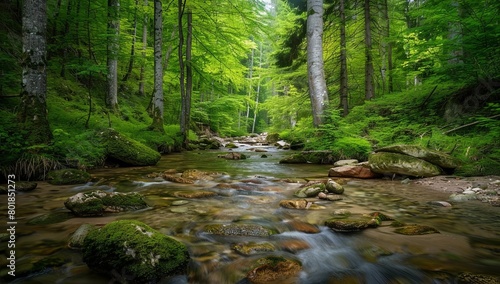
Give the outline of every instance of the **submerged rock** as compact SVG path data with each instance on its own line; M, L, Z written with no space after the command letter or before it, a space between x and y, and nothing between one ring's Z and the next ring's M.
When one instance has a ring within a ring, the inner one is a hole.
M233 244L230 249L232 249L239 253L243 255L253 255L266 252L271 252L276 250L276 249L273 244L266 242L257 243L253 242L248 242L244 243Z
M335 218L325 221L325 225L335 231L342 232L354 232L362 230L369 228L376 228L381 224L382 218L376 214L372 216L353 217L349 217L346 219L339 219Z
M316 209L316 207L313 202L311 202L305 199L291 199L287 200L281 200L279 204L280 206L281 207L289 209L303 209L301 210L308 209Z
M370 167L373 172L383 174L397 174L418 177L428 177L440 175L442 172L439 167L421 159L402 154L385 152L380 152L369 155L369 159Z
M125 136L113 129L108 129L98 133L106 147L107 156L117 160L125 164L133 166L141 166L156 165L161 157L160 153L135 140Z
M47 176L48 182L54 185L63 185L82 184L88 182L91 178L89 173L80 170L74 169L62 169L60 170L50 171Z
M423 225L406 225L395 229L395 231L394 232L399 234L408 235L422 235L429 234L440 233L439 231L432 227Z
M277 283L295 283L298 281L294 278L297 278L302 268L301 263L295 260L289 259L279 256L271 256L257 260L255 266L247 275L247 279L252 283L258 284Z
M89 233L98 228L94 225L90 224L82 224L71 236L68 243L68 247L74 249L79 249L83 247L85 238L86 238Z
M101 228L90 232L84 240L83 251L83 261L92 269L102 273L110 274L118 278L119 282L124 283L156 283L165 277L185 273L189 262L189 255L186 246L182 243L169 237L164 235L141 222L132 220L121 220L112 222Z
M78 216L102 216L106 212L112 212L131 211L149 207L145 201L143 196L135 192L129 193L114 192L110 193L98 190L85 193L79 193L68 198L64 203L65 207Z
M263 237L267 237L274 234L272 230L256 224L250 224L232 223L230 224L211 224L204 226L203 232L209 234L225 236L246 236Z

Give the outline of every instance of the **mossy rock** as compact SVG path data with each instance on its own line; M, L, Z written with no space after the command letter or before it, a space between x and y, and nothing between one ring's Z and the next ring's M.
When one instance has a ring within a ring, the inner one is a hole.
M307 159L301 154L292 154L280 160L279 163L284 164L302 164L307 163Z
M369 161L370 167L373 172L383 174L397 174L418 177L430 177L440 175L442 172L441 168L424 160L403 154L384 152L380 152L369 155Z
M85 223L87 224L82 224L71 236L68 243L68 247L74 249L79 249L83 247L85 239L90 232L97 229L98 228L94 225Z
M209 234L225 236L246 236L263 237L267 237L275 233L272 230L256 224L237 224L233 223L231 224L209 224L204 227L203 232Z
M325 221L325 225L335 231L340 232L354 232L363 230L369 228L375 228L379 226L381 222L380 218L374 217L352 217L345 219L339 219L335 218Z
M121 220L112 222L101 228L90 232L85 239L83 247L83 260L90 268L99 272L120 276L120 281L127 283L154 283L159 282L162 278L185 273L189 262L189 256L187 248L184 244L157 231L145 224L141 222L133 220Z
M47 176L49 183L55 185L63 185L82 184L87 182L91 179L90 174L84 171L79 170L75 169L62 169L60 170L50 171Z
M102 216L106 212L113 212L130 211L142 209L148 206L143 196L135 192L129 193L123 193L117 192L109 193L97 190L95 191L84 193L79 193L70 197L65 201L64 205L76 215L85 217L92 216Z
M130 166L143 166L156 165L161 157L160 153L135 140L132 139L121 134L115 130L111 129L107 129L98 133L106 147L107 156Z
M231 249L232 249L241 254L244 255L248 256L249 255L253 255L266 252L271 252L276 250L276 249L273 244L266 242L257 243L253 242L248 242L244 243L240 243L231 245Z
M442 168L453 169L457 168L460 164L457 159L445 153L428 149L417 145L394 145L392 146L384 147L376 150L375 152L387 152L403 154L407 155L424 160L438 166Z
M440 233L439 231L432 227L423 225L406 225L395 229L395 231L394 232L399 234L408 235L422 235L429 234Z
M229 143L225 145L225 148L234 149L239 147L235 144L233 143Z
M294 194L294 196L299 198L316 197L321 192L327 192L326 188L324 183L317 183L309 186L298 189Z
M266 136L266 142L270 144L273 144L280 140L280 136L279 133L271 133Z
M32 225L45 225L59 223L63 222L72 218L74 217L69 213L67 212L54 212L56 213L51 213L38 216L31 219L27 222L27 224Z

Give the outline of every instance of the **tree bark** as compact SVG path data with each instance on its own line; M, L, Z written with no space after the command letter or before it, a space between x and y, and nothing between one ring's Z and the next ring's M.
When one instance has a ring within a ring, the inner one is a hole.
M371 100L374 96L374 83L373 79L374 71L373 65L372 46L371 23L371 17L370 0L364 0L364 9L365 31L365 100Z
M119 31L120 27L119 10L119 0L108 0L108 21L107 30L108 34L107 45L107 66L108 72L107 77L108 89L106 99L106 105L109 111L114 112L118 112L118 100L117 96L118 92L118 64L119 42Z
M183 18L184 9L185 1L181 0L178 0L178 20L179 38L178 47L179 69L179 75L180 91L181 103L180 125L181 137L186 131L186 125L185 118L182 112L183 102L185 95L185 70L183 53L184 39L182 18Z
M52 135L47 117L46 97L47 89L47 75L46 70L47 65L46 58L47 54L46 41L47 18L46 9L46 0L26 0L23 2L22 33L23 52L22 73L21 108L19 114L19 119L28 134L27 141L30 145L43 144L50 142Z
M150 129L155 131L164 132L163 123L164 104L163 89L163 78L162 55L162 37L163 33L162 10L162 0L154 0L154 86L152 106L152 116L153 120Z
M339 3L340 25L340 98L341 106L343 110L343 117L347 116L349 112L348 99L348 86L347 55L346 32L346 27L345 4L345 0L340 0Z
M328 99L327 90L324 72L323 51L322 43L323 25L323 0L307 0L307 9L308 13L307 22L307 64L308 68L309 90L312 108L313 124L316 128L323 123L324 112L328 103Z

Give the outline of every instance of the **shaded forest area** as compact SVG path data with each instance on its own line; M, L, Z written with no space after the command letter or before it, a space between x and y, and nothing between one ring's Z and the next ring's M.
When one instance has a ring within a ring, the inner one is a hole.
M416 144L450 153L463 162L456 174L467 175L499 174L500 168L500 18L500 2L484 0L390 0L260 1L256 0L210 1L187 0L169 1L109 0L105 2L67 0L21 1L1 1L0 52L0 149L3 158L0 167L5 176L14 173L22 179L43 179L48 170L64 167L87 169L104 166L107 148L98 133L109 127L161 153L197 149L201 135L240 136L258 132L278 133L280 138L310 150L332 150L338 158L357 158L365 161L371 150L398 143ZM35 65L32 60L38 49L27 53L26 39L30 34L43 36L47 50ZM38 93L29 89L27 69L46 74L46 89ZM322 57L310 57L314 39L309 36L317 31ZM323 59L321 72L311 72L311 62ZM48 127L33 124L39 117L46 117ZM26 24L43 19L47 27ZM323 76L325 89L316 79ZM42 102L46 107L35 107L36 102Z

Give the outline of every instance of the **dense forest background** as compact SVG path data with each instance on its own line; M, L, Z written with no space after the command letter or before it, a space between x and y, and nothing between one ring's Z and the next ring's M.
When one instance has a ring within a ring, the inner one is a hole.
M397 143L417 144L451 153L463 162L457 173L464 175L500 174L500 2L490 0L363 0L287 1L232 0L228 1L187 0L169 1L125 0L94 1L64 0L5 0L0 3L0 133L1 169L4 174L13 173L25 179L42 179L48 170L61 167L94 168L104 166L106 156L103 144L97 133L109 127L162 153L198 147L197 141L204 135L239 136L262 132L277 133L279 137L307 149L331 149L338 158L356 158L364 160L373 149ZM41 65L47 79L44 103L50 131L42 133L25 118L35 110L27 106L24 77L29 55L22 46L26 28L23 24L23 11L33 1L47 8L35 10L46 16L46 57ZM320 124L313 120L317 114L311 104L308 73L307 22L312 10L308 7L313 1L322 4L324 73L328 97Z

